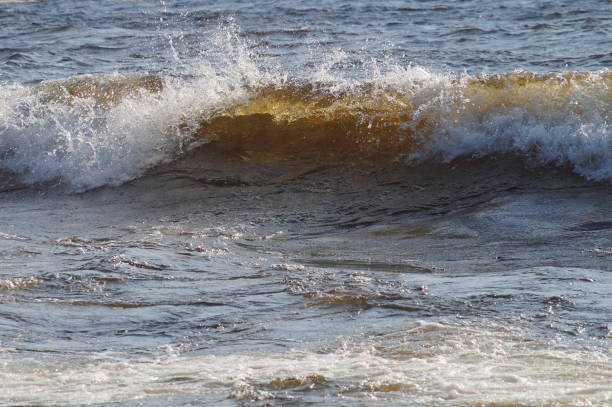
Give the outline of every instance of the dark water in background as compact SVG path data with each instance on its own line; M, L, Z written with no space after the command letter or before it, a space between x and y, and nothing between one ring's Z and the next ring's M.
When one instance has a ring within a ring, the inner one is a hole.
M0 1L0 405L222 405L607 406L612 400L612 317L612 134L612 2L435 1L375 2L279 2Z
M341 50L348 54L345 64L359 65L371 58L391 58L398 64L414 64L436 70L466 71L470 73L489 72L505 72L521 69L529 71L589 71L609 68L612 62L610 26L612 22L612 6L608 0L590 1L498 1L493 4L481 1L410 1L350 2L324 1L308 4L291 1L250 2L236 1L187 1L169 2L141 1L81 1L3 2L0 17L2 25L0 55L2 70L0 80L28 83L86 73L150 71L181 71L181 64L188 64L210 54L210 32L230 21L240 27L240 35L249 39L254 53L289 67L296 74L324 60L329 50Z

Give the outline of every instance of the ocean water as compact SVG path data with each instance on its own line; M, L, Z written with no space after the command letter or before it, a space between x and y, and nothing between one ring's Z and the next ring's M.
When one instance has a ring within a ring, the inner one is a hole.
M0 1L0 406L156 406L179 405L260 406L612 406L612 2L608 0L556 1L294 1Z

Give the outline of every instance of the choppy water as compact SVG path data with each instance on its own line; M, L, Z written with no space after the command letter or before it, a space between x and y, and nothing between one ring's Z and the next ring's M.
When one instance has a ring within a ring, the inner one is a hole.
M215 405L608 406L612 401L612 214L612 2L590 0L578 2L466 1L280 2L0 1L0 405Z

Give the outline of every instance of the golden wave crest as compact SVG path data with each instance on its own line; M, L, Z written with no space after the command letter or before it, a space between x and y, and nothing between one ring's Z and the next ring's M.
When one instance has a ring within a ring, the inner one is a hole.
M196 120L200 124L193 134L195 140L213 141L217 147L249 161L264 162L300 159L320 161L386 160L415 151L433 132L464 122L481 123L496 115L503 115L518 109L527 113L532 119L550 122L570 116L583 118L596 114L612 122L612 70L589 73L570 72L544 74L525 72L457 77L431 84L417 81L397 84L364 83L337 93L324 84L271 85L251 91L248 98L213 113L206 111ZM136 97L144 92L159 94L165 86L162 77L136 74L114 74L110 75L83 75L63 80L46 82L35 89L46 98L70 103L76 98L94 98L101 107L112 107L128 97Z
M414 130L403 125L412 120L413 107L407 98L400 93L390 90L383 92L365 89L340 95L332 95L315 89L311 86L295 86L281 89L271 88L262 89L246 102L232 107L201 123L197 134L202 137L213 137L217 145L223 149L237 153L248 161L275 161L281 159L338 159L354 157L394 156L408 149L412 141ZM416 129L420 128L423 124L417 124Z
M245 160L262 162L298 159L328 161L364 159L373 161L411 153L435 131L468 120L474 123L482 122L495 115L507 114L516 109L524 111L535 120L554 120L569 115L583 117L589 114L612 115L612 70L596 73L537 74L526 72L473 76L466 79L455 79L436 91L369 84L339 93L333 93L314 85L290 86L281 88L271 87L260 89L247 101L233 106L201 122L195 137L212 137L220 148L237 154ZM430 98L423 101L423 93Z

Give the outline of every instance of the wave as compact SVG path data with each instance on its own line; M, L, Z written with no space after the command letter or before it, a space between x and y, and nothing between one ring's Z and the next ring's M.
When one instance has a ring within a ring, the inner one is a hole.
M450 161L462 155L480 156L497 153L519 153L527 155L541 164L572 165L576 171L588 178L603 179L612 177L612 143L609 124L612 117L612 71L592 73L539 74L520 72L497 75L450 78L417 70L403 72L407 75L394 81L361 83L340 90L331 88L329 84L313 83L270 86L255 90L249 98L201 121L193 137L214 141L224 148L266 160L307 159L328 162L366 160L406 160L413 163L429 159Z
M18 176L23 183L60 182L77 191L108 184L116 185L139 176L148 168L177 159L196 146L212 144L244 160L259 162L314 161L318 164L401 161L409 165L429 160L448 162L463 156L480 157L501 153L521 154L531 165L565 165L586 179L612 181L612 71L551 73L543 74L520 71L505 74L479 75L436 73L417 67L390 66L363 79L338 78L331 70L317 70L297 79L280 70L272 71L258 67L254 61L244 57L220 68L205 63L189 75L164 77L144 74L110 74L82 75L61 80L43 82L37 86L3 85L0 93L0 168Z

